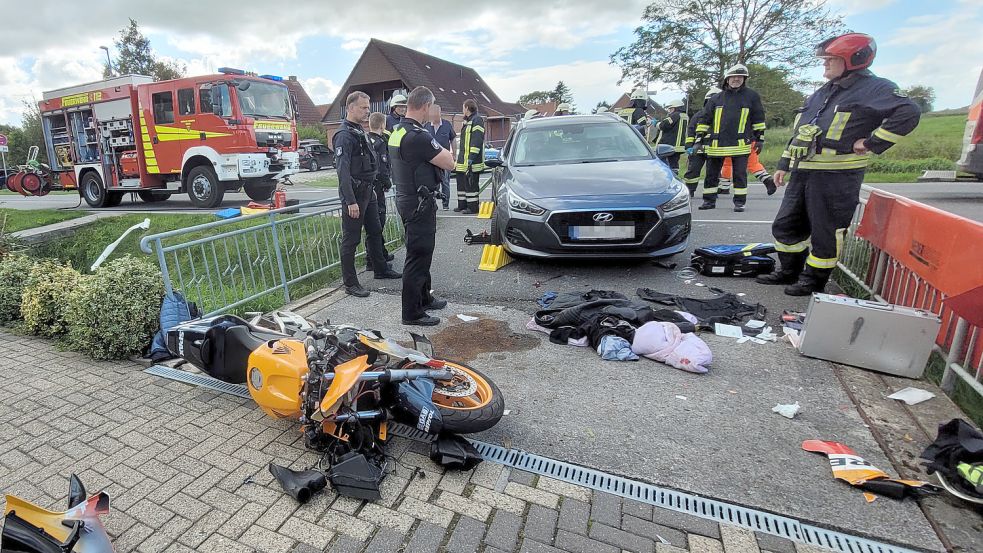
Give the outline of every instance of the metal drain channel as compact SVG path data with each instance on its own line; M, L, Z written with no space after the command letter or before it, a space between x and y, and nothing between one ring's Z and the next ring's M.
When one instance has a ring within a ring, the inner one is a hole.
M645 483L525 452L469 439L485 460L655 506L768 534L842 553L916 553L914 550L875 541L807 524L795 519L739 506ZM249 399L250 395L246 386L228 383L203 375L155 364L143 372ZM392 423L389 430L393 435L418 441L433 442L434 436L407 425Z
M225 382L218 380L206 375L194 373L160 365L154 365L144 370L145 374L146 373L189 384L210 389L243 398L251 399L248 389L245 385L235 384Z

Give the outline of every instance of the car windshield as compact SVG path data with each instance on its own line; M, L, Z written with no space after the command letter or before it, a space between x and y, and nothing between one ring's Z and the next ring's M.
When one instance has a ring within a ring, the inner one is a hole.
M253 81L244 81L250 83L244 91L241 83L237 91L240 107L244 115L248 116L271 117L287 119L292 119L288 90L286 86Z
M512 161L514 165L520 166L638 160L651 158L652 154L638 135L627 125L616 122L592 122L579 124L562 124L551 127L530 128L521 131L517 137Z

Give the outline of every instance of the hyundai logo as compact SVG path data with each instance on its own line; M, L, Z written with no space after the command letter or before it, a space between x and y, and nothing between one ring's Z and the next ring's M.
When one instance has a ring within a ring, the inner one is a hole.
M614 217L612 213L602 212L601 213L597 213L593 215L593 220L596 222L608 222L612 221Z

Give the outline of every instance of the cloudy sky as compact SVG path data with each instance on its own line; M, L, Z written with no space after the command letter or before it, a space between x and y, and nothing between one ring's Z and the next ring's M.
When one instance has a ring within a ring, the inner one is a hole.
M25 2L2 0L5 21L23 21L23 25L6 25L0 53L0 123L20 123L23 99L39 98L41 91L100 79L105 56L99 45L110 46L130 17L137 20L158 55L186 63L189 75L209 73L224 65L258 72L298 76L317 104L331 102L371 36L404 45L477 69L503 99L515 101L522 92L552 88L560 78L570 86L580 109L590 109L600 100L614 101L624 89L616 84L621 72L607 62L609 54L630 42L647 0L597 0L468 2L449 10L447 1L417 0L411 10L406 2L362 0L349 8L337 1L262 2L254 0L178 0L162 3L104 0L89 4L44 0ZM924 84L936 87L938 109L968 105L983 63L983 3L979 0L867 0L861 8L853 0L828 0L845 15L849 28L875 35L880 48L874 70L904 86ZM672 99L681 93L667 89L656 94L656 100Z

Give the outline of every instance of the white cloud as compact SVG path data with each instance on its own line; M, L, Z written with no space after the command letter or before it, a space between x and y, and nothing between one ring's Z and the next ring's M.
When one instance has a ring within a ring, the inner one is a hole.
M329 79L316 77L300 80L302 85L315 104L325 104L333 102L341 87Z
M896 3L896 0L866 0L862 2L858 2L855 0L827 0L826 5L835 13L846 16L853 16L867 12L876 11Z
M604 61L579 61L574 63L501 73L491 73L484 76L486 80L499 96L508 101L516 101L520 95L536 90L552 90L558 81L563 80L573 93L575 103L579 112L589 112L599 101L605 100L613 104L625 90L616 83L621 75L620 70Z

